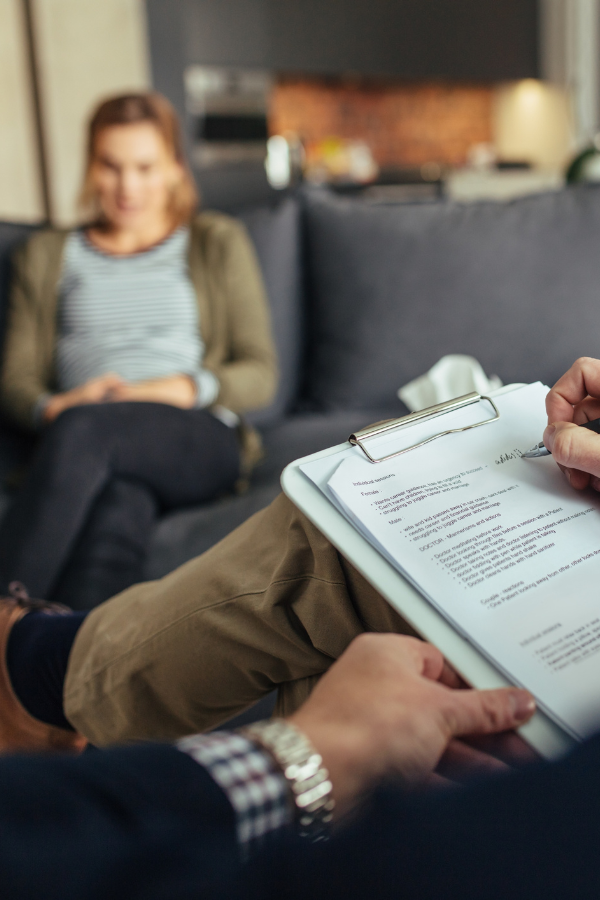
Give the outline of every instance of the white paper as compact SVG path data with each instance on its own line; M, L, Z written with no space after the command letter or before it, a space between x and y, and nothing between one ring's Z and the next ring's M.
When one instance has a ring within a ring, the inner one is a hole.
M330 492L330 498L380 551L466 636L515 682L531 689L541 707L572 734L581 738L600 726L600 571L600 498L595 491L574 492L551 457L524 461L519 455L539 441L546 421L544 401L548 389L537 383L496 398L502 416L498 421L467 432L447 436L386 463L372 465L357 448L323 459L302 467L308 477ZM483 404L460 410L372 443L376 453L391 452L391 442L404 447L440 430L483 419L489 415Z

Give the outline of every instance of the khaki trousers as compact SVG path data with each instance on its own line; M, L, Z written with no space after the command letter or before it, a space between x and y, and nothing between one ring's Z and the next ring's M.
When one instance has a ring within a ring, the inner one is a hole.
M97 746L141 739L171 739L215 727L278 687L277 715L292 713L308 695L315 683L358 633L366 631L413 633L409 627L292 503L282 494L269 507L259 512L210 550L160 580L136 585L99 606L85 619L71 651L64 693L65 712L72 725Z

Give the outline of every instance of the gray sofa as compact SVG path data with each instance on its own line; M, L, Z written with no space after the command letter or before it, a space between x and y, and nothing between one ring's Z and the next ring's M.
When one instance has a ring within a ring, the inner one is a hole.
M488 374L497 373L504 382L542 380L551 384L579 355L600 355L600 188L584 186L499 204L490 202L463 205L442 201L429 204L374 206L358 199L339 198L326 191L306 190L274 207L240 212L255 244L267 286L281 366L281 383L274 404L252 417L264 436L266 456L255 472L248 493L164 516L157 527L147 561L147 577L159 577L212 545L278 494L280 470L291 460L346 438L350 432L372 421L406 412L396 395L397 388L428 369L445 353L467 353L478 357ZM7 474L26 454L31 442L4 424L0 442L0 476ZM27 227L0 223L0 311L5 307L9 250L27 235Z

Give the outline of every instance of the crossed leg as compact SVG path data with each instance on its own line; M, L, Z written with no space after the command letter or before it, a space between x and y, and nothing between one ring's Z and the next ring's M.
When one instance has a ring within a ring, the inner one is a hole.
M78 632L69 659L64 692L65 714L73 726L97 746L144 738L169 739L218 726L275 688L279 690L277 714L288 714L304 700L314 684L360 631L413 633L408 625L283 494L268 507L259 512L210 550L160 580L134 586L101 605L86 618Z

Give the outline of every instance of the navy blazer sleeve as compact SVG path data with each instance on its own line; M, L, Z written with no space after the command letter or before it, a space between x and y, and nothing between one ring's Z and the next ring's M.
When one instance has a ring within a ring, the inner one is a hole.
M597 900L600 895L600 741L596 738L556 765L543 764L514 776L503 776L471 788L418 796L391 788L379 790L353 824L339 832L329 844L312 846L282 833L243 869L238 861L233 810L211 777L189 757L170 747L152 746L93 752L78 758L13 758L0 761L0 897L5 900L259 900L505 900Z
M182 898L220 898L224 882L230 883L238 865L234 812L225 795L202 767L184 754L169 746L149 745L139 747L89 752L76 759L64 757L13 757L0 760L0 897L4 900L72 900L178 900Z

